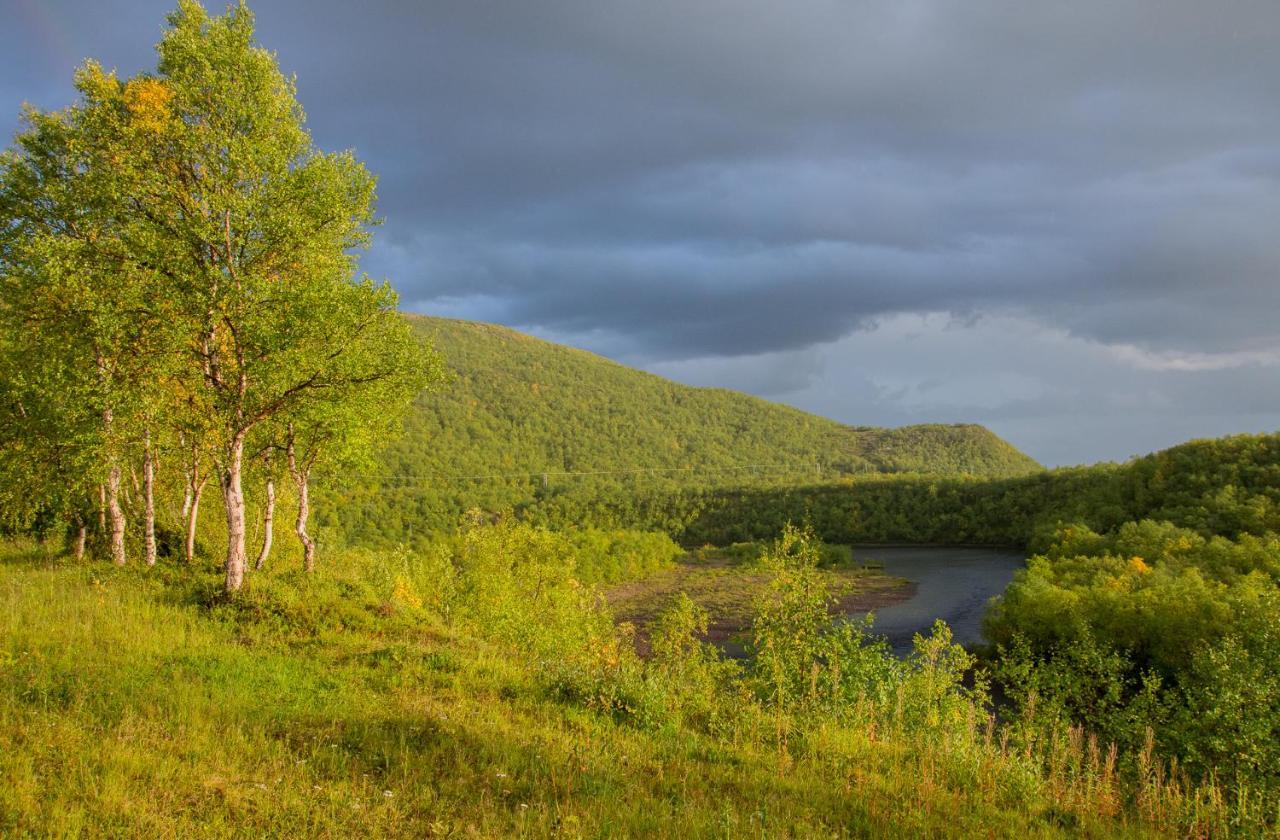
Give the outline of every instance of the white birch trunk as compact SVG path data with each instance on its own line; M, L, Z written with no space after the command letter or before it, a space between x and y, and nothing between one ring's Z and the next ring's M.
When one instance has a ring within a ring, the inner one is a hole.
M156 565L157 559L157 548L155 528L154 485L154 475L155 467L149 430L145 437L143 473L144 519L145 561L147 566L152 567Z
M315 563L315 542L308 533L307 528L309 513L309 478L305 472L298 476L298 510L296 522L296 532L303 547L304 553L304 571L309 573L314 571Z
M242 433L236 436L228 446L227 459L221 478L227 525L226 592L237 592L242 586L246 567L245 532L245 506L242 482L242 468L244 437Z
M112 561L118 567L126 564L125 543L126 520L120 502L122 472L116 455L112 452L108 457L109 468L104 496L104 504L110 525L110 550ZM102 409L102 421L103 429L108 440L111 436L114 416L112 408L108 406ZM99 369L103 368L102 360L99 360Z
M297 461L293 439L292 425L290 427L290 436L287 447L287 458L289 471L297 487L298 495L298 508L295 529L304 551L304 571L309 573L314 571L315 557L315 543L306 530L309 516L309 477L310 465L300 466Z
M185 560L189 564L194 562L195 554L195 543L198 519L199 507L206 479L200 479L189 492L191 496L190 503L186 508L186 525Z
M76 560L83 560L85 554L87 538L87 526L81 518L77 515L75 536L73 542L73 553Z
M126 520L120 501L121 467L117 464L113 464L109 470L106 491L106 499L108 516L110 523L110 546L112 561L116 566L122 566L126 564L125 541Z
M274 480L268 477L266 485L266 501L263 518L263 542L254 566L255 570L263 569L272 547L275 498Z

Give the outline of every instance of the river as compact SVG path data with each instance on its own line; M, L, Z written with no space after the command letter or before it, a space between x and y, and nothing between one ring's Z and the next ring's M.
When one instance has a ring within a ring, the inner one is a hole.
M886 574L907 579L917 585L914 596L903 602L876 610L873 632L886 637L899 656L911 651L913 633L928 631L936 618L948 622L957 642L968 645L982 642L981 623L989 599L1003 592L1017 570L1025 565L1025 554L1009 550L924 546L854 546L855 561L862 564L882 565Z

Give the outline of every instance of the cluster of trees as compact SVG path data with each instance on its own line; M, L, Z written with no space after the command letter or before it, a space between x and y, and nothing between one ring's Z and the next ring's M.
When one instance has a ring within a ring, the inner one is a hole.
M159 45L156 71L124 79L89 61L76 74L77 103L52 114L29 108L14 147L0 158L0 507L10 527L48 526L51 518L67 523L78 555L92 531L116 564L126 563L127 498L140 499L145 563L155 564L159 551L155 525L158 489L181 493L187 558L192 557L202 494L210 478L217 480L226 522L226 588L239 589L247 567L245 486L248 473L256 473L266 493L261 564L270 550L276 482L288 474L296 491L297 529L308 568L314 563L314 543L307 531L312 473L358 461L423 387L440 378L440 363L398 315L393 291L358 275L355 253L368 243L376 179L349 153L325 153L313 148L292 83L254 39L252 15L243 4L213 18L195 0L181 0ZM156 479L160 463L173 466L169 478Z
M1102 737L1135 750L1148 738L1198 776L1214 773L1233 784L1277 795L1280 783L1280 533L1242 534L1232 540L1163 522L1141 520L1102 535L1083 525L1065 526L1043 553L1033 557L988 614L986 635L998 648L994 657L997 675L1025 717L1079 721Z
M1280 434L1195 441L1125 463L1066 468L1007 478L908 474L851 476L821 483L760 482L734 487L639 487L582 491L574 487L552 488L514 509L520 517L552 528L572 523L666 531L681 543L691 546L771 539L789 522L809 522L823 540L832 543L888 542L1011 546L1038 549L1052 544L1060 524L1079 523L1108 534L1125 523L1145 519L1168 521L1204 534L1231 537L1244 533L1280 532Z

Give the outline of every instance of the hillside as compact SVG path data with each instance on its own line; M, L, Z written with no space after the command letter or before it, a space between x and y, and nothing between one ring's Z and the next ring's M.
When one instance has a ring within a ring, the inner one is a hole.
M404 435L360 484L344 486L337 503L344 532L361 538L394 537L412 528L448 527L468 508L497 509L521 505L545 490L629 486L718 486L783 482L799 483L845 475L906 472L1003 477L1037 472L1039 465L988 430L978 425L923 425L892 429L851 426L729 390L689 387L627 367L591 353L547 342L495 325L409 315L417 330L443 354L456 379L438 391L421 396L407 421Z

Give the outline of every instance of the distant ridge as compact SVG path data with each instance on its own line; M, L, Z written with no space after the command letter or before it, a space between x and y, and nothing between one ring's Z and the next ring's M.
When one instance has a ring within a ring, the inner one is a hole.
M495 510L522 504L544 484L565 481L616 484L637 479L707 485L737 484L757 479L804 482L853 474L901 472L992 477L1023 475L1040 470L1040 465L984 427L972 424L920 425L891 429L848 425L734 391L682 385L576 348L558 345L494 324L409 315L410 322L443 354L456 379L437 393L422 395L406 423L405 434L382 458L382 467L368 486L346 492L344 524L366 531L348 515L372 504L387 521L377 529L391 534L420 522L425 529L472 507Z

